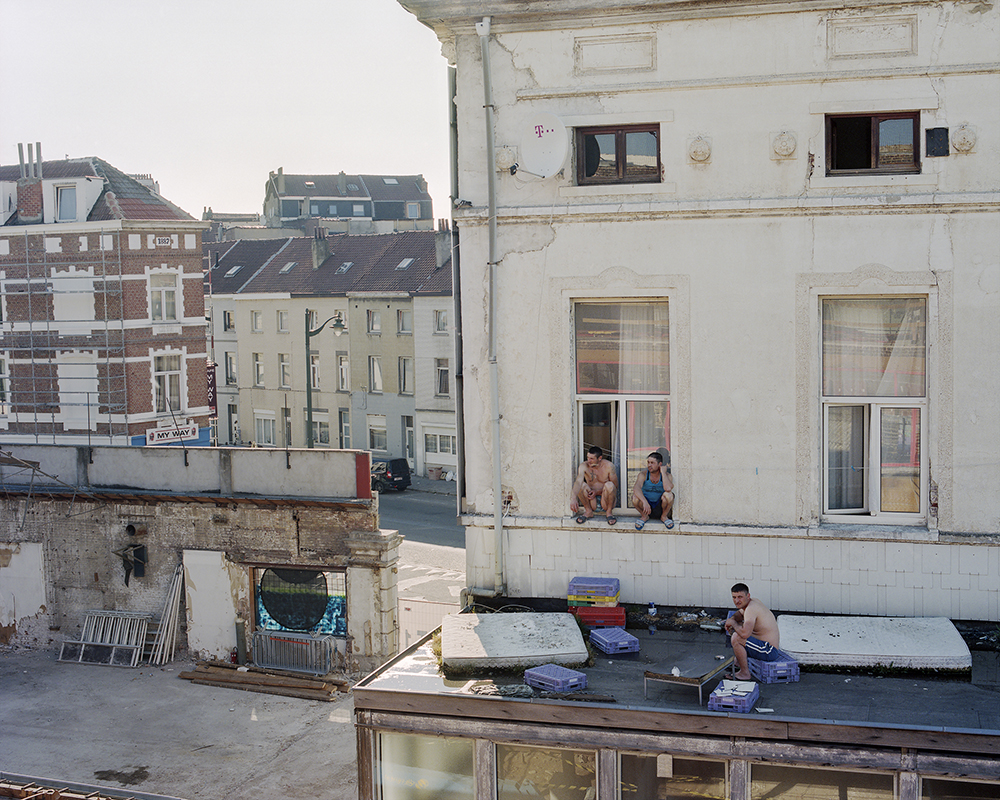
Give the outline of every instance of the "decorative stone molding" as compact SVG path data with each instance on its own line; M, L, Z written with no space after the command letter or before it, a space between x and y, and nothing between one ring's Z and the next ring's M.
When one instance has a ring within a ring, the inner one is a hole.
M974 150L977 140L977 135L974 128L967 125L961 125L951 133L951 143L954 149L958 152L964 154L970 153Z
M638 33L631 34L590 37L579 37L574 40L574 74L579 75L593 75L619 73L654 72L657 64L656 33Z
M829 59L857 59L908 56L917 54L917 19L915 15L895 16L829 20L827 24L827 54Z
M772 148L772 158L779 159L785 159L792 158L796 152L797 142L795 135L788 131L782 131L772 136L771 144Z
M700 136L688 142L688 155L691 161L701 164L708 163L711 158L712 147L710 139Z

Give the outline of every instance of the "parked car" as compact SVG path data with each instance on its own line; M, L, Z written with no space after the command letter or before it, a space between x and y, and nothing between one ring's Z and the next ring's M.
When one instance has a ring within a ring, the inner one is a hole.
M371 487L373 491L383 492L390 488L400 491L411 485L411 480L408 462L405 458L395 458L391 459L373 459L371 469Z

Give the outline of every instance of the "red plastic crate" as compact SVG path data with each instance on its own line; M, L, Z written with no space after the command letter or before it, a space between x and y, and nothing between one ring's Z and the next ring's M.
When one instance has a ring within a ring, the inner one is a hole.
M625 608L621 606L609 607L592 607L574 606L570 608L570 612L577 616L583 624L589 627L624 627L626 623L626 615Z

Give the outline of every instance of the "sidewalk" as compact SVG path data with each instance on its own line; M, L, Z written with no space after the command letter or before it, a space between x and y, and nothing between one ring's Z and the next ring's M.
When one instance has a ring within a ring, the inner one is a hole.
M436 494L455 496L457 489L457 482L453 481L439 480L434 480L411 473L411 481L410 490Z

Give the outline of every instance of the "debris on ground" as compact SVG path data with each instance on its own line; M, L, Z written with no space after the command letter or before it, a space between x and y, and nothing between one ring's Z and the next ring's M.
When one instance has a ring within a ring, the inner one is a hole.
M331 675L313 676L281 670L272 670L249 666L240 667L230 663L201 661L197 663L194 671L180 673L179 677L197 684L323 701L331 701L336 699L338 691L347 691L351 684L346 678Z

